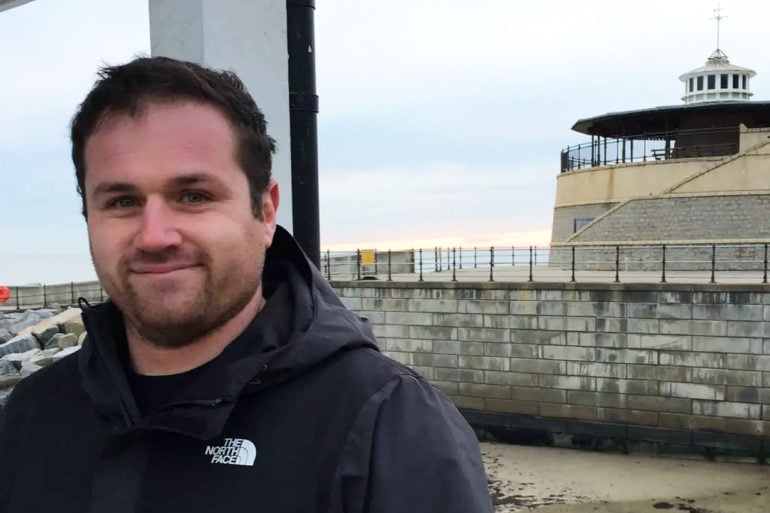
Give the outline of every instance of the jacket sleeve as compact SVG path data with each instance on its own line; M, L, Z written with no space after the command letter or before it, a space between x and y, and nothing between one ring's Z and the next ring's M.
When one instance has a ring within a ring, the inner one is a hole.
M448 398L425 381L410 375L401 375L390 381L367 401L358 416L348 436L335 481L330 513L491 513L492 509L487 480L475 434Z
M6 511L10 500L10 495L14 482L14 470L21 456L20 449L24 444L23 436L27 429L28 419L28 412L33 406L28 404L26 409L22 405L23 400L21 396L25 385L23 381L16 385L7 402L0 412L0 511Z

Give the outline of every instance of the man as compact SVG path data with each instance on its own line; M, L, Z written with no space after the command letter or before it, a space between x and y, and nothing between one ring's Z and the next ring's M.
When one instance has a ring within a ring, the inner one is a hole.
M0 509L4 512L287 512L451 513L492 511L476 437L451 403L413 372L379 354L369 327L343 306L288 233L275 224L280 190L269 174L275 142L267 135L263 116L236 76L165 58L141 58L127 64L105 69L72 121L72 152L95 269L111 301L83 310L88 337L80 352L35 374L18 385L0 420Z

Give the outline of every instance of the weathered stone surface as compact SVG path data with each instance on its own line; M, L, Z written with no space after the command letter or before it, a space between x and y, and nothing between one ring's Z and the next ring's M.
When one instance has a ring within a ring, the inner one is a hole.
M10 353L5 355L0 358L0 361L7 361L13 363L13 364L17 370L21 368L22 363L29 360L34 356L40 352L40 348L35 348L28 351L21 353Z
M15 337L7 342L0 344L0 356L13 353L22 353L34 349L40 349L37 339L31 335L21 335Z
M18 373L16 366L12 362L5 360L0 360L0 376L13 375Z
M10 331L6 328L0 328L0 344L4 343L10 340L13 336Z
M69 333L59 338L58 343L58 347L62 349L78 345L78 339L76 335Z
M61 351L58 347L56 348L48 349L40 352L36 354L29 359L30 363L43 367L50 365L54 361L53 357Z
M55 335L59 333L59 327L55 324L51 324L47 321L43 321L35 326L33 326L31 330L31 334L37 339L39 343L42 347L46 347L46 343Z
M18 373L5 375L0 375L0 390L11 388L17 384L22 379L21 375L17 372Z
M57 361L65 357L75 353L79 350L81 346L77 345L65 348L60 351L53 356L54 361Z
M55 326L57 328L57 332L61 331L60 325L62 325L72 321L77 322L80 318L81 310L78 308L70 308L56 315L54 310L43 310L35 312L39 319L38 322L27 327L26 331L20 332L24 334L38 330L46 329L51 326ZM43 312L42 314L38 312Z
M21 378L25 378L44 367L28 362L24 362L20 370Z
M29 314L25 312L24 316L14 323L10 325L9 330L14 336L21 334L27 328L29 328L35 325L43 319L34 313L30 312Z
M82 345L84 342L87 336L87 332L82 332L78 338L78 345Z

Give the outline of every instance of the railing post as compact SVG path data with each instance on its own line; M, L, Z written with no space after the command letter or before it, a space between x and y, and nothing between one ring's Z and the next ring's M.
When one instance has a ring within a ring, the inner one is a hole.
M44 308L47 307L47 293L46 286L44 283L42 287L43 289L43 306Z
M74 283L75 282L71 281L71 304L75 305L75 298L74 287Z
M529 277L528 281L531 282L533 281L533 248L531 245L529 248Z
M459 260L459 269L463 270L462 261L462 253L463 251L461 246L459 249L458 262Z
M763 278L763 282L761 283L767 284L768 282L768 277L767 279L768 271L768 245L766 242L764 245L764 253Z
M716 283L715 278L715 269L716 257L715 259L716 253L716 245L712 243L712 248L711 269L711 274L710 283Z
M490 246L490 271L489 280L490 282L494 281L493 277L494 259L494 246Z
M478 247L474 246L474 269L477 268L477 248Z
M388 249L388 281L392 281L392 266L391 249Z
M357 248L356 253L356 263L357 273L356 271L357 276L357 280L361 280L361 250Z
M331 280L332 275L331 270L331 266L330 251L331 250L327 249L326 259L327 267L327 278L330 282Z
M662 268L661 283L666 283L666 244L662 245Z
M537 246L534 246L534 264L537 265Z
M17 310L20 310L20 301L19 292L19 288L17 285L16 290L16 306Z
M446 257L446 269L449 270L450 268L450 254L449 249L447 246Z
M374 250L373 248L374 258L374 271L375 277L378 273L378 256L376 248Z
M100 298L100 302L103 303L104 301L104 291L103 287L100 282L99 284Z
M512 246L511 249L512 263L512 267L515 266L515 246Z
M572 246L571 249L571 282L575 282L576 280L575 274L576 264L576 250L575 246Z
M434 247L434 271L436 272L440 271L440 258L439 256L440 254L438 246Z
M456 248L453 247L452 252L452 281L457 281L456 278Z
M423 280L423 256L422 254L423 252L421 247L419 250L419 281L422 282Z
M615 283L619 283L620 282L619 277L619 245L616 245L615 266Z

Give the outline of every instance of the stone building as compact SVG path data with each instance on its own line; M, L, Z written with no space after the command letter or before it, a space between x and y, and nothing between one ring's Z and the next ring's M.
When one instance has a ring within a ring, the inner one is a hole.
M662 245L680 252L669 264L682 270L708 267L718 246L720 269L761 269L764 247L770 237L770 101L751 101L750 81L757 74L751 69L733 65L722 51L718 49L709 56L705 65L679 76L684 86L683 104L607 114L578 120L571 129L591 137L589 142L568 148L561 152L561 172L558 176L552 230L552 263L567 266L574 251L582 252L582 268L611 268L618 264L623 269L641 270L659 267Z

